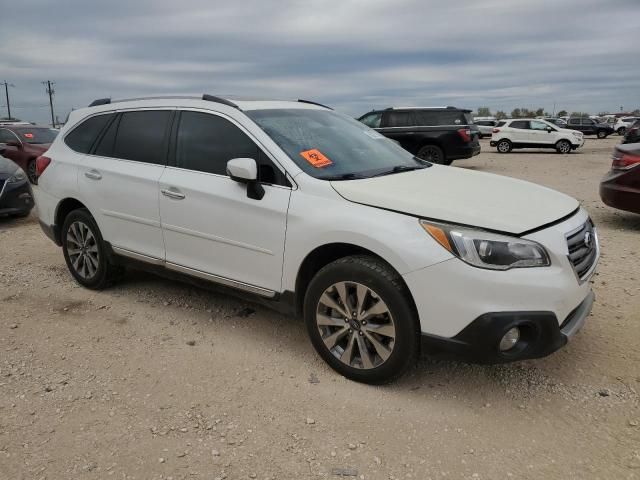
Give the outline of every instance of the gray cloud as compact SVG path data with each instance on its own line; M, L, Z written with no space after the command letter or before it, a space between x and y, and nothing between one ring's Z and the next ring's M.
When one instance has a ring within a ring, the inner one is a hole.
M22 118L42 122L48 119L47 100L41 80L56 80L55 112L63 119L71 108L85 106L94 98L109 96L116 98L163 93L203 92L285 98L310 98L330 104L353 116L375 107L412 104L427 105L453 104L473 108L484 105L509 111L518 106L556 108L596 111L640 108L637 84L640 69L633 48L640 6L638 1L544 0L531 1L459 0L452 2L408 0L272 0L233 2L206 1L162 2L149 0L73 1L59 2L24 0L2 8L0 19L0 76L17 86L11 89L13 111Z

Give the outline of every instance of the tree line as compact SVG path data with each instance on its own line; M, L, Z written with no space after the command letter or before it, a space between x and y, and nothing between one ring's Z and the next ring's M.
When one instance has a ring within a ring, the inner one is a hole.
M511 111L510 115L503 111L499 110L493 115L489 107L479 107L477 111L477 117L486 117L493 116L498 119L511 118L530 118L542 116L547 117L553 116L542 108L534 109L522 108L516 108ZM590 113L584 112L569 112L565 110L561 110L554 114L558 117L570 116L573 117L588 117ZM630 113L636 116L640 116L640 109L637 109Z

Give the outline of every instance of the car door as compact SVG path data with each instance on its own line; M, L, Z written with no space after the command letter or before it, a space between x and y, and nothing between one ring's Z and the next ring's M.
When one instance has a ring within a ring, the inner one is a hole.
M509 125L510 129L509 136L512 142L516 144L526 144L530 142L529 135L529 120L514 120Z
M160 180L160 212L166 250L167 267L270 297L281 288L283 260L287 215L291 189L283 172L240 124L226 116L208 111L184 110L179 115L174 135L175 148L172 163L164 172ZM233 158L254 158L258 164L259 179L266 191L261 199L249 198L247 185L233 180L226 174L226 163Z
M582 130L585 135L591 135L596 133L595 123L592 119L586 118L582 118L581 121Z
M577 117L575 117L569 119L567 128L570 129L580 131L584 133L584 127L581 123L581 119Z
M118 253L134 257L143 255L147 261L164 261L165 250L160 223L158 199L158 182L166 164L168 137L173 109L147 109L113 114L91 151L81 159L78 174L78 187L82 199L86 201L99 226L104 237Z
M384 112L382 117L381 126L378 131L388 138L396 141L405 149L409 151L414 151L416 139L414 112L410 111L402 111L390 110Z
M530 128L528 132L529 137L529 141L534 144L545 145L555 144L555 142L557 139L557 130L549 125L545 122L534 120L530 120ZM553 129L550 132L549 129Z

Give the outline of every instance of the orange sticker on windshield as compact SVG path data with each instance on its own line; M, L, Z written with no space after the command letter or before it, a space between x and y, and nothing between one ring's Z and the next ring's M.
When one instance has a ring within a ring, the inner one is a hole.
M333 164L333 162L319 151L320 150L314 149L304 151L299 154L313 166L317 168L322 168Z

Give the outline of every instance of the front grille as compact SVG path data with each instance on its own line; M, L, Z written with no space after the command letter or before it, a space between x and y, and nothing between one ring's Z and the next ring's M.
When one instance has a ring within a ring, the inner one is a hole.
M568 255L569 260L572 265L577 276L583 282L591 272L592 268L598 257L598 244L597 233L591 220L589 220L578 229L571 232L567 235Z

